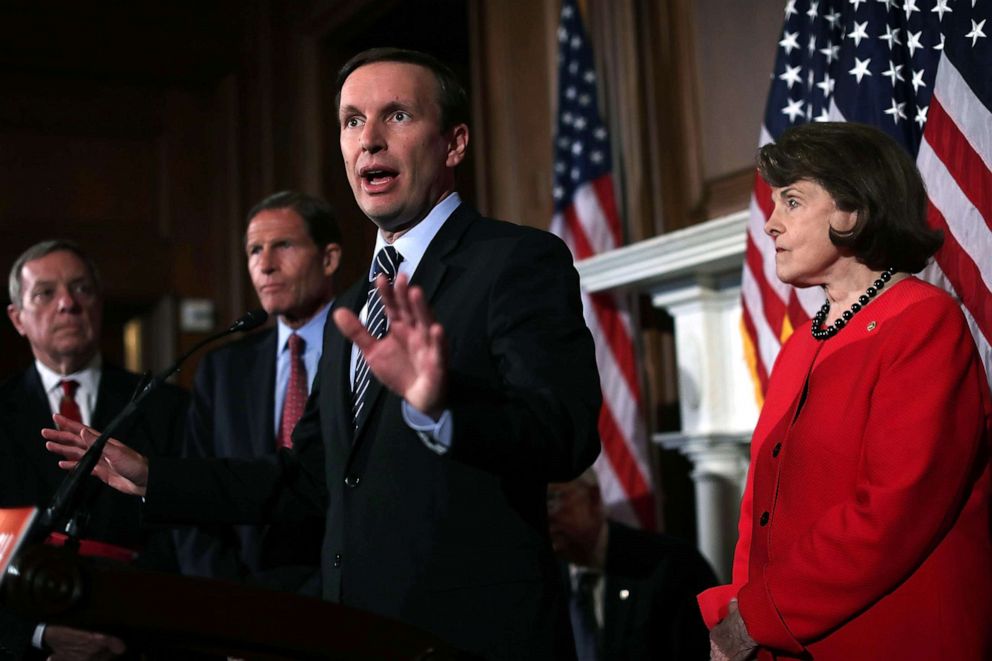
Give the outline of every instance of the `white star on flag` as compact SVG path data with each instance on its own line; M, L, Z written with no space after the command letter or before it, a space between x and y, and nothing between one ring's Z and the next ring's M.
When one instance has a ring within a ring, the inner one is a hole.
M905 102L897 102L893 97L890 108L887 109L883 112L893 117L893 121L898 124L899 119L906 119L906 115L904 110Z
M793 101L792 99L784 109L783 107L782 113L789 116L790 120L794 122L797 117L801 116L804 112L803 108L804 104L803 99Z
M987 37L983 30L986 20L984 18L979 24L972 20L972 28L971 32L967 33L966 37L972 39L972 48L976 45L978 39Z
M861 83L863 77L872 75L868 68L870 64L871 58L867 58L863 60L855 57L855 66L848 73L855 76L858 83Z
M865 21L861 23L854 22L854 31L847 36L854 41L856 46L860 46L861 40L868 38L867 29L868 21Z
M792 66L786 65L786 71L779 76L780 79L785 81L790 89L792 89L793 85L800 82L801 78L800 79L801 66Z

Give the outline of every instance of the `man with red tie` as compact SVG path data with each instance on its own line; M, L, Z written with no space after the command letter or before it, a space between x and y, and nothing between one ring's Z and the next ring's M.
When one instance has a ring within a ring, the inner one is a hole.
M333 279L341 258L340 231L326 201L299 192L285 191L268 196L249 211L245 242L248 271L261 305L277 324L213 351L203 359L195 379L192 404L186 429L185 454L192 457L273 458L278 448L291 447L291 434L303 411L321 354L323 329L334 294ZM319 595L319 550L324 528L322 516L275 524L202 527L182 530L177 535L181 570L186 574L244 581L315 596Z
M102 288L96 265L74 242L50 239L31 246L16 260L10 272L8 316L19 334L29 340L35 363L0 383L0 507L46 506L65 475L45 448L39 429L53 426L53 412L95 427L105 426L130 401L140 377L104 362L99 351L102 322ZM151 534L140 531L138 504L95 481L88 481L77 521L82 553L127 561L162 570L176 570L175 549L167 532ZM79 658L110 655L123 651L123 643L106 635L23 621L9 612L0 612L0 658L26 658L73 653ZM128 442L136 449L159 456L178 453L182 419L188 398L182 390L169 384L151 395L138 415L126 425ZM56 544L65 538L52 536Z

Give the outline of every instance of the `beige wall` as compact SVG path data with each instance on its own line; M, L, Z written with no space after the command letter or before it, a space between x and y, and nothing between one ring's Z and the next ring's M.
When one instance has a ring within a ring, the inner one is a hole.
M728 0L696 0L693 4L693 14L696 32L695 54L699 96L699 116L702 129L702 160L706 179L714 179L752 167L775 55L775 46L781 30L784 4L783 0L751 0L745 3Z

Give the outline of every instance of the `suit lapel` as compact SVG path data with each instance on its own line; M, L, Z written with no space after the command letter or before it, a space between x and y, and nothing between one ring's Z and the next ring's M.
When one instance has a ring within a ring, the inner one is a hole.
M92 427L102 431L107 425L128 403L131 393L124 394L128 389L128 384L121 378L122 374L111 366L104 365L102 369L95 406L92 416ZM123 435L119 430L117 434Z
M463 202L452 214L442 226L429 245L410 283L417 286L423 290L426 300L433 301L438 292L447 268L445 259L456 247L470 224L479 215L471 208Z
M7 413L9 420L16 421L9 441L20 445L33 466L34 465L49 485L57 485L64 476L64 471L58 468L56 457L46 450L40 432L42 427L53 428L54 424L47 396L36 368L33 365L23 372L21 387L17 389L25 395L23 402L11 403L10 409Z
M329 315L327 322L331 327L325 334L326 341L321 361L324 366L321 382L321 399L330 406L331 422L336 431L332 442L337 443L347 456L353 446L354 436L351 408L351 388L350 381L352 344L339 332L334 324L333 318ZM367 280L362 278L341 296L335 307L350 309L357 315L364 303L367 290Z
M249 368L248 383L252 385L247 390L247 406L244 412L249 418L249 430L251 445L256 455L262 455L272 452L275 447L275 432L274 417L276 352L279 333L275 327L266 332L271 336L255 344L253 361Z

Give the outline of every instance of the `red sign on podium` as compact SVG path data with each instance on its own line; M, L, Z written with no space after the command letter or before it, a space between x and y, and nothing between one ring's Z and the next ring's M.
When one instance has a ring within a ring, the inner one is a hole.
M38 507L25 507L23 508L0 509L0 582L2 582L11 561L27 533L38 512Z

